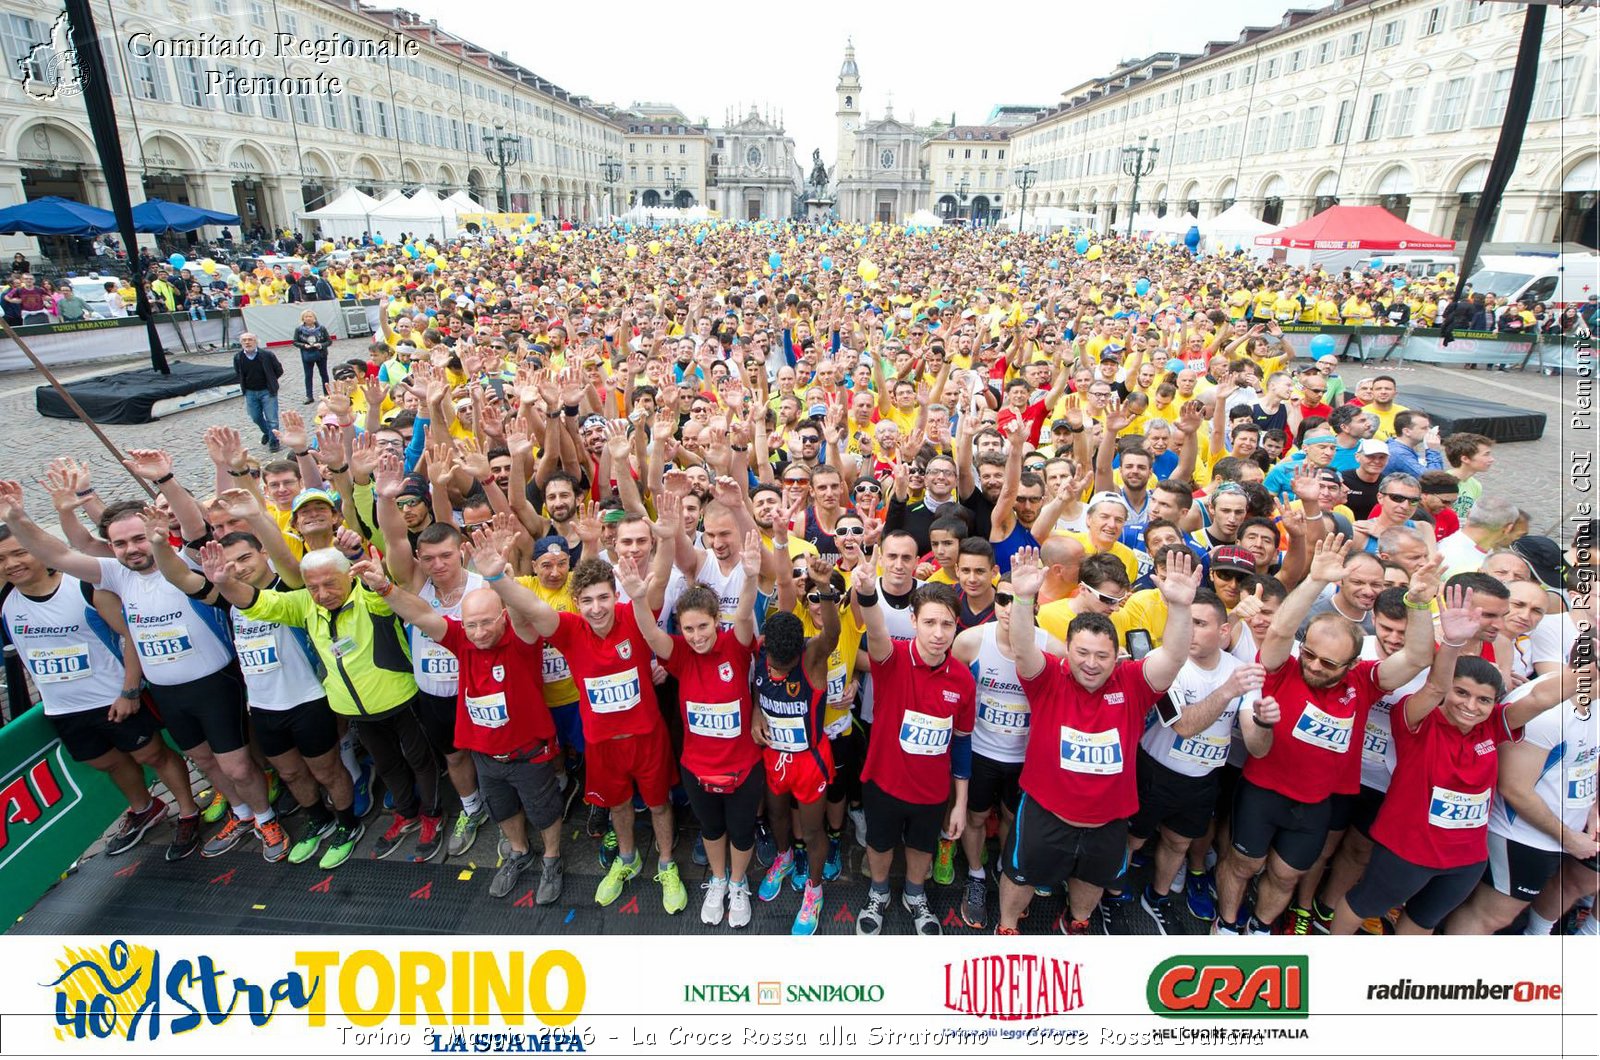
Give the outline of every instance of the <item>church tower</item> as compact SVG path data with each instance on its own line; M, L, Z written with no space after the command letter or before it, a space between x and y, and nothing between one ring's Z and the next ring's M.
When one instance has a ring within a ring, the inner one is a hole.
M847 45L836 88L836 122L838 139L835 172L835 180L841 180L853 172L856 166L854 158L855 137L861 126L861 84L852 41L847 38Z

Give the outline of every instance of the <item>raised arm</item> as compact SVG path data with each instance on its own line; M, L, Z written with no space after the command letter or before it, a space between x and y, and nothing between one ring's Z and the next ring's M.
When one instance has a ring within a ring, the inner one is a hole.
M1442 557L1432 556L1413 573L1405 599L1407 612L1405 648L1381 661L1376 673L1377 682L1383 689L1392 691L1405 685L1431 664L1434 653L1434 633L1432 619L1432 603L1439 594Z
M1045 569L1041 561L1039 548L1024 547L1013 555L1010 577L1013 590L1013 605L1010 610L1009 643L1019 676L1030 679L1043 671L1047 659L1036 642L1034 605L1045 578Z
M510 536L480 529L472 537L472 559L474 567L496 593L514 617L519 617L542 637L548 637L555 633L559 625L558 613L535 593L509 576L507 569L507 555L511 548Z
M1020 488L1020 477L1024 455L1027 448L1029 429L1028 421L1019 415L1011 425L1008 438L1009 449L1003 484L991 515L990 541L1003 541L1012 531L1015 524L1014 511L1015 501Z
M826 688L830 657L838 646L841 629L839 610L840 601L833 596L831 582L833 567L818 556L810 556L808 560L809 590L824 594L820 602L820 620L818 633L807 640L803 655L803 664L808 679L814 688Z
M147 539L158 570L166 580L188 596L193 596L206 588L206 577L190 568L171 547L166 535L167 515L153 506L146 506L141 514L145 522Z
M18 542L36 558L47 566L71 575L92 585L97 585L101 575L98 560L75 550L38 526L27 514L23 506L21 482L6 480L0 482L0 520L11 529Z
M648 583L644 572L636 560L620 556L615 570L619 587L629 596L636 623L644 640L654 654L662 660L670 659L675 649L675 643L672 637L660 628L648 603Z
M392 583L376 549L369 549L365 557L351 566L350 574L359 578L367 588L381 596L396 616L413 626L430 640L439 641L446 635L448 627L446 619L419 597L402 586Z
M221 598L238 608L248 608L255 603L259 594L253 586L233 578L229 570L222 546L214 541L207 541L198 548L198 558L205 576L215 587Z
M1343 577L1344 561L1352 546L1341 534L1320 540L1313 555L1307 576L1287 597L1274 617L1259 647L1258 661L1269 672L1275 671L1289 658L1296 633L1323 589Z
M168 500L172 514L179 520L180 532L187 543L207 537L209 530L203 513L194 497L176 481L171 455L162 450L130 449L123 465L130 473L154 486Z
M760 592L760 576L765 552L759 530L752 528L746 532L741 557L741 564L745 577L733 618L733 631L741 644L747 646L753 643L756 634L755 613L756 599Z
M1168 619L1164 628L1162 645L1150 653L1143 661L1143 676L1152 689L1163 691L1168 688L1187 659L1192 635L1191 606L1202 577L1202 571L1192 555L1184 552L1169 555L1164 576L1158 571L1155 575L1160 594L1168 608Z
M379 528L387 545L386 560L396 582L409 587L415 583L415 561L405 523L396 503L404 481L401 471L401 459L392 453L383 453L374 474L375 508Z

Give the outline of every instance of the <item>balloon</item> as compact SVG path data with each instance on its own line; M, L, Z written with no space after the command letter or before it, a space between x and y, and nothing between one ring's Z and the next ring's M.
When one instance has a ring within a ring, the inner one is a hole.
M471 260L473 255L471 249L463 247L459 253L463 260Z
M1200 242L1201 236L1197 225L1191 225L1184 237L1184 244L1192 253L1196 251Z
M1141 297L1145 296L1149 291L1151 287L1151 283L1148 278L1140 277L1135 284L1135 290L1137 295Z
M1165 371L1176 373L1182 371L1187 367L1186 362L1180 359L1175 358L1167 361L1164 366Z
M864 258L859 262L856 270L859 278L866 282L870 283L874 281L880 273L879 267L869 259Z
M1002 261L1000 268L1003 274L1009 274L1013 268L1013 262L1009 259L1007 259Z
M430 244L424 248L423 252L428 258L433 259L438 257L439 253L437 248Z
M630 260L636 259L639 253L639 248L634 245L629 245L626 250L626 257Z
M373 238L373 242L375 246L381 246L385 245L385 238L381 235L375 235Z
M590 279L593 284L598 285L602 282L602 272L599 267L595 267L591 272Z
M1059 268L1060 264L1059 259L1056 258L1052 258L1047 261L1047 267L1053 270Z
M652 255L657 255L661 252L662 246L661 242L657 240L653 240L648 243L647 248Z
M1074 249L1081 255L1087 253L1090 248L1090 242L1087 238L1081 237L1074 243Z
M1376 270L1381 269L1383 265L1382 259L1378 258L1372 258L1369 263L1369 268Z
M698 246L704 243L707 237L706 231L700 229L695 236L695 241Z
M181 271L188 265L186 259L182 254L174 253L168 259L169 263L173 269Z
M1407 284L1406 279L1402 276L1395 276L1392 281L1393 285L1398 289L1404 288Z
M831 272L834 267L834 262L831 256L823 256L820 261L820 267L825 272Z
M1331 335L1325 334L1317 334L1311 339L1310 350L1314 359L1335 353L1336 339Z
M332 242L324 242L321 249L322 249L324 253L330 253L336 248Z
M208 275L214 275L217 270L217 264L212 258L205 258L200 261L202 271Z
M420 256L420 252L415 245L407 245L405 249L407 256L414 260Z
M432 261L429 261L426 267L426 271L430 274L436 272L438 267L436 263Z
M782 266L782 258L780 252L774 251L769 255L768 264L773 271L777 271Z
M1086 260L1092 261L1097 260L1103 255L1103 249L1101 245L1095 244L1089 248L1088 252L1085 254Z

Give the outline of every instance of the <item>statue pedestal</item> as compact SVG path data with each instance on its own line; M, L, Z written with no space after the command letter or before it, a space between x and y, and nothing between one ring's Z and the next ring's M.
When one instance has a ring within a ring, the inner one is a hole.
M831 220L833 216L834 199L819 199L813 198L805 201L805 218L808 222L815 223L825 222Z

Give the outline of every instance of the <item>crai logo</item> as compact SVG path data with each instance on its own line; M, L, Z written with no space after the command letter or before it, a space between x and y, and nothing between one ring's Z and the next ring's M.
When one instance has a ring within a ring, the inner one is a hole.
M256 1028L271 1022L281 1004L295 1010L307 1008L319 990L320 976L307 981L297 972L288 972L271 984L258 984L218 966L213 957L180 958L166 966L159 951L117 940L106 946L90 949L67 949L58 964L58 976L47 985L55 994L56 1037L60 1040L156 1040L164 1032L179 1034L207 1025L219 1026L235 1015L245 1015Z
M17 61L23 90L30 98L41 101L57 100L79 95L83 90L82 73L79 67L77 54L71 43L70 23L64 10L52 23L49 37L46 41L34 42Z
M1216 956L1182 956L1166 959L1153 970L1147 984L1147 1002L1152 1012L1165 1018L1224 1019L1231 1018L1260 1019L1282 1018L1303 1019L1309 1015L1308 992L1309 988L1308 959L1305 955L1228 957Z
M75 784L66 764L64 748L58 740L46 746L38 756L0 781L0 871L32 844L46 836L53 824L61 819L83 799L83 793Z

